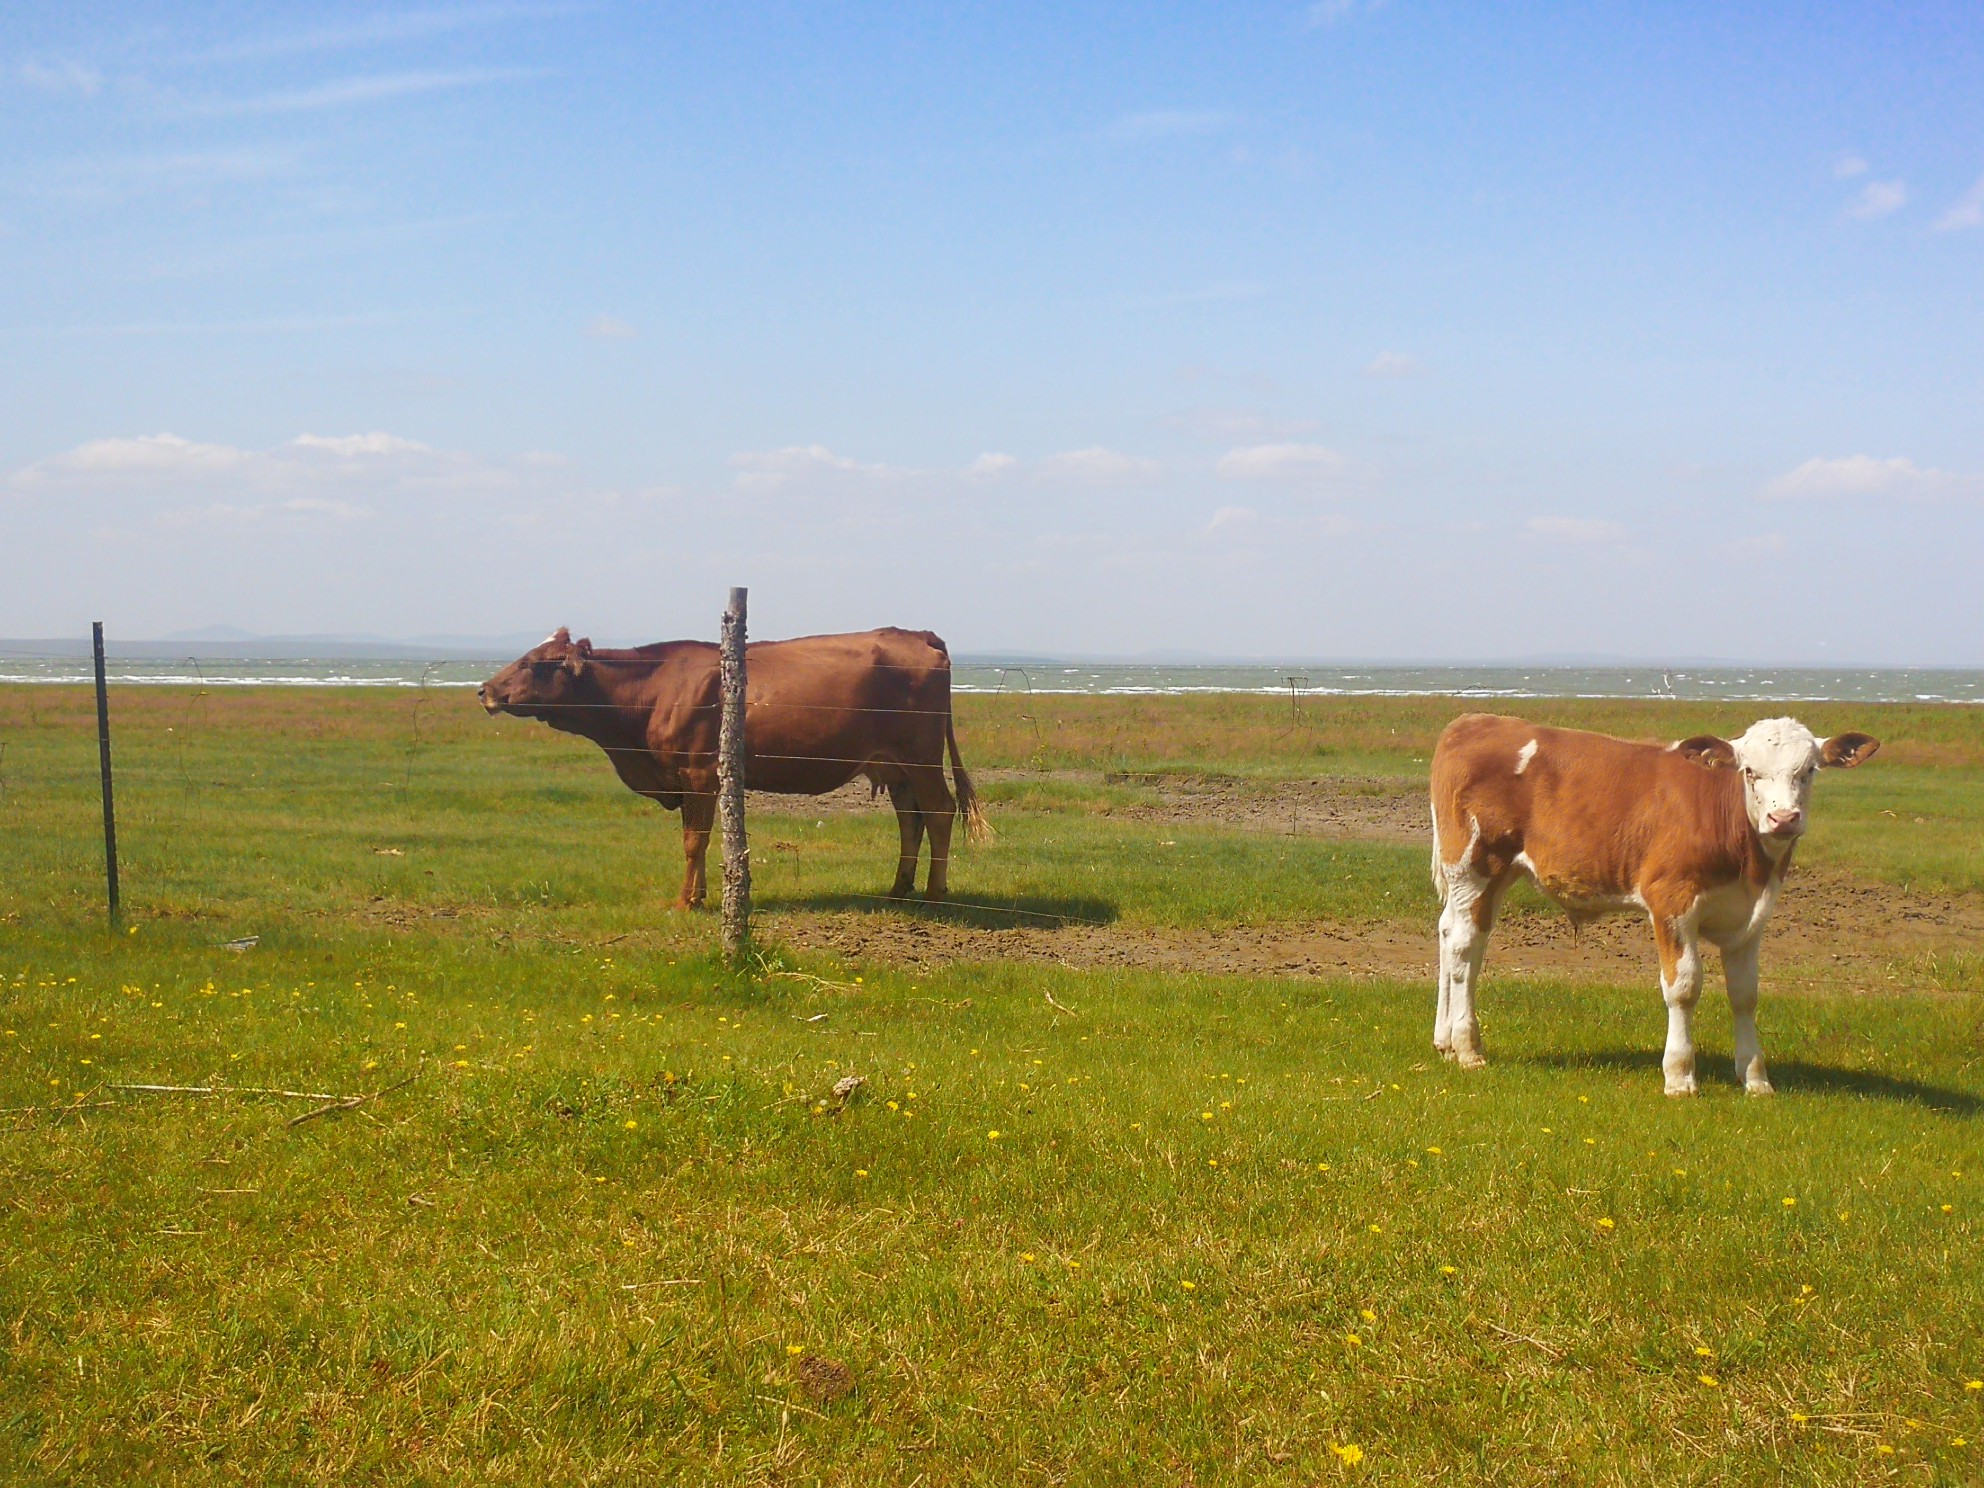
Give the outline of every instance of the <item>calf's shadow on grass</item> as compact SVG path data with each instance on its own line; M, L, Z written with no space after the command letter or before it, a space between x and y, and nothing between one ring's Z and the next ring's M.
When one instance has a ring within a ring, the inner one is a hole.
M1809 1093L1854 1096L1912 1105L1953 1115L1973 1118L1984 1111L1984 1096L1865 1070L1842 1069L1796 1060L1769 1060L1772 1084L1780 1095ZM1650 1077L1660 1075L1663 1055L1657 1050L1608 1050L1579 1054L1538 1054L1512 1057L1511 1062L1555 1070L1598 1069L1645 1071ZM1741 1088L1728 1055L1698 1052L1696 1070L1698 1083Z
M812 911L842 913L890 914L982 929L1008 929L1019 927L1055 930L1068 925L1112 925L1120 916L1119 906L1113 900L1084 896L1018 895L972 895L967 898L933 904L917 899L891 899L879 894L818 893L806 895L785 895L758 899L758 906L766 911Z

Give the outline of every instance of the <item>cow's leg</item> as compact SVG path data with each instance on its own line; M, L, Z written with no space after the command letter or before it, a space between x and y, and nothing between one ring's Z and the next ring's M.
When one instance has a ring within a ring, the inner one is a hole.
M1769 1095L1773 1093L1762 1052L1755 1017L1759 993L1759 955L1762 936L1755 933L1745 941L1723 948L1724 975L1732 1014L1735 1073L1750 1095Z
M924 828L924 820L913 791L906 781L892 783L888 788L891 801L897 815L900 838L900 854L897 874L887 896L892 899L906 899L913 893Z
M1654 912L1653 921L1660 956L1662 993L1668 1010L1668 1032L1663 1061L1666 1094L1672 1096L1694 1095L1697 1089L1692 1021L1699 998L1702 976L1699 942L1692 917L1685 914L1669 916Z
M1490 865L1475 863L1472 853L1447 869L1447 902L1441 918L1442 958L1450 1055L1464 1069L1478 1069L1486 1064L1477 1018L1477 999L1485 953L1499 903L1509 881L1507 874L1490 872Z
M680 909L692 909L702 905L706 897L706 863L708 846L716 811L716 782L713 774L705 778L684 773L682 799L683 839L685 859L685 875L681 894L674 907Z
M911 769L910 782L930 844L930 862L924 898L929 903L943 902L947 895L948 856L957 803L945 780L943 770L940 764L931 768L919 767Z
M1434 1048L1445 1058L1453 1057L1450 1015L1450 984L1452 963L1444 912L1436 931L1438 962ZM1447 897L1447 866L1442 858L1437 808L1432 818L1432 869L1436 890L1444 907Z

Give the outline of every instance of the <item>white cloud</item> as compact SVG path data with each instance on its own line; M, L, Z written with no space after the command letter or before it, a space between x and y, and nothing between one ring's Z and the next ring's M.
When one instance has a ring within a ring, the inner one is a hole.
M740 491L761 492L775 490L793 483L824 477L876 476L887 477L910 473L882 464L866 464L838 454L823 446L817 444L735 454L728 463L738 472L732 483Z
M1409 355L1391 352L1381 352L1363 367L1364 375L1374 378L1400 378L1413 376L1425 371L1423 364Z
M633 327L626 322L610 315L601 314L593 317L585 326L585 334L592 338L618 340L633 339L636 333Z
M16 68L16 76L25 85L47 93L81 97L94 97L101 91L102 79L97 69L73 61L47 62L26 61Z
M1880 459L1862 454L1830 459L1812 458L1768 483L1760 494L1766 500L1834 499L1873 496L1926 499L1978 493L1980 481L1921 466L1902 456Z
M1904 180L1898 178L1890 181L1869 181L1846 211L1847 217L1864 220L1877 219L1892 214L1907 203L1910 194Z
M368 434L345 436L319 436L307 433L298 436L291 444L294 448L320 451L344 458L402 454L432 454L431 447L419 442L376 431Z
M988 452L979 455L965 471L966 477L974 479L994 479L1009 473L1019 465L1017 458L1009 454Z
M1147 482L1162 475L1162 466L1156 460L1133 456L1099 445L1055 454L1040 463L1038 474L1043 480L1092 486L1115 486Z
M1231 112L1215 110L1152 110L1124 115L1112 122L1103 132L1107 138L1120 144L1211 134L1229 129L1240 123L1240 116Z
M1984 177L1980 177L1936 222L1936 229L1943 231L1956 231L1984 226Z
M1525 525L1528 532L1534 536L1554 541L1576 544L1591 544L1621 541L1625 534L1624 526L1614 521L1564 516L1539 516L1530 518Z
M504 494L522 489L518 469L435 449L414 440L379 431L346 436L302 435L266 450L192 441L172 433L93 440L26 466L0 481L0 496L61 496L116 502L120 510L176 521L314 514L350 519L370 515L380 503L436 496ZM183 505L192 494L201 498L196 506Z
M1215 511L1204 530L1209 535L1223 529L1250 526L1258 520L1259 514L1255 509L1242 506L1222 506Z
M1838 180L1846 180L1866 174L1870 168L1869 162L1855 153L1847 152L1836 158L1833 169L1833 177Z
M1335 476L1344 470L1347 463L1342 455L1324 446L1304 443L1269 443L1231 449L1216 463L1216 475L1228 479L1282 482L1311 482Z

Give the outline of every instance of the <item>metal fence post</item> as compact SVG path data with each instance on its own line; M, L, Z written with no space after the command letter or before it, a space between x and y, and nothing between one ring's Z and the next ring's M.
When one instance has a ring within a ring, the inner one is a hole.
M744 805L745 752L747 589L738 587L730 589L729 602L722 619L720 661L721 716L718 770L719 796L718 803L723 852L722 917L722 946L725 959L734 965L742 962L750 940L750 869Z
M98 723L102 803L104 827L109 918L112 927L116 928L121 920L112 776L111 750L103 628L102 621L93 622L93 642Z

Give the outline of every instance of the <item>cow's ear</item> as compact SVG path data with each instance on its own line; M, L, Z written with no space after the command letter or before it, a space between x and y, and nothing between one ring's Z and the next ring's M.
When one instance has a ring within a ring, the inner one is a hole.
M569 646L571 641L569 627L559 626L548 639L548 643L563 646Z
M1856 766L1872 756L1880 747L1879 741L1865 734L1849 732L1836 735L1824 741L1820 747L1821 759L1825 766L1838 768Z
M594 650L589 638L583 638L571 644L564 660L565 667L576 677L584 677Z
M1680 742L1673 746L1674 751L1704 768L1728 768L1736 763L1735 749L1728 741L1712 735L1700 735Z

